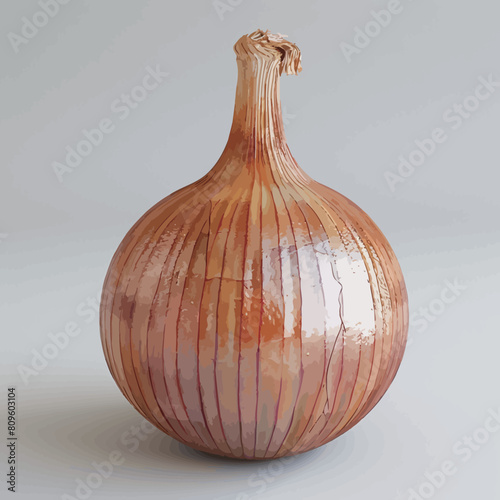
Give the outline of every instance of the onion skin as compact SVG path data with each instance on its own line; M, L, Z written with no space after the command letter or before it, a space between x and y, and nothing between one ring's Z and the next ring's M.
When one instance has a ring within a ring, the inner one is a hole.
M372 220L355 204L337 192L311 179L296 163L286 143L279 99L280 74L297 74L301 69L299 49L281 36L259 30L243 37L234 45L239 69L234 117L228 143L219 161L204 177L166 197L144 214L123 239L111 262L104 284L100 313L101 339L108 367L122 393L147 420L172 437L189 446L208 453L242 459L268 459L303 453L333 440L359 422L380 400L395 376L403 355L408 329L408 301L402 272L388 241Z

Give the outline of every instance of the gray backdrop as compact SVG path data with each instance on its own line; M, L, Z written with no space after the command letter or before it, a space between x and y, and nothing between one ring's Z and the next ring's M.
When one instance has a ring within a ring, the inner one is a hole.
M495 498L499 497L500 409L498 349L499 210L500 6L497 0L288 1L283 0L99 1L28 0L4 3L0 20L2 149L0 226L2 349L2 435L7 436L7 387L17 388L17 498L328 499L448 499ZM334 442L302 456L279 462L242 463L208 457L186 448L162 433L139 427L143 419L120 394L107 369L101 349L96 309L102 281L112 255L130 225L160 198L202 176L216 162L226 142L232 118L236 80L234 41L258 28L286 34L302 49L303 73L281 79L287 139L297 161L311 176L348 196L370 214L390 240L405 273L412 315L409 346L396 380L382 401L360 424ZM2 442L2 476L7 472L7 449ZM148 79L149 90L141 86L147 73L157 75ZM82 142L87 132L96 144Z

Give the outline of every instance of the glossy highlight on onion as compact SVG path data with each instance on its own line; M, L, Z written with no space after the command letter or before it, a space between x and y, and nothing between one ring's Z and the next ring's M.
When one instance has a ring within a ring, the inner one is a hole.
M164 198L139 219L123 239L112 260L104 284L100 316L101 335L105 357L114 380L129 402L150 422L175 439L200 451L241 459L271 459L308 451L331 441L355 425L377 404L392 382L402 359L408 331L408 302L402 272L389 243L373 221L355 203L309 177L294 160L285 139L279 94L280 74L297 74L302 70L300 50L282 36L258 30L239 39L234 48L237 56L238 76L234 116L228 142L218 162L204 177Z

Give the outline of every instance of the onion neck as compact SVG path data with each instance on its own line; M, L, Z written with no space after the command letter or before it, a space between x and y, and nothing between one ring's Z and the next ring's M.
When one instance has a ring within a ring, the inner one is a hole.
M270 61L246 58L238 60L238 79L232 128L230 134L230 140L254 143L256 147L263 144L286 142L283 123L280 100L279 69L279 61Z
M258 30L250 35L245 35L235 44L234 49L237 56L238 76L233 121L226 149L234 159L235 155L246 163L266 157L270 148L286 149L286 143L280 99L280 77L283 71L289 74L296 74L301 71L300 52L295 45L285 40L282 36Z

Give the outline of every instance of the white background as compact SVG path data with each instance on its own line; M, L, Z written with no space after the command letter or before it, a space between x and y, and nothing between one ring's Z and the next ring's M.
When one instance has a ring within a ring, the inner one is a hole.
M2 339L2 402L9 386L17 387L18 436L17 498L53 499L76 494L77 481L93 471L92 463L105 461L116 450L124 460L88 498L215 499L410 499L411 488L437 499L499 498L500 433L481 431L491 411L500 412L499 375L499 234L500 87L456 131L443 118L448 109L474 94L480 76L500 80L500 5L497 0L400 0L401 12L348 61L340 44L353 44L357 28L363 30L375 11L387 8L388 1L289 1L223 0L219 14L211 1L70 1L16 51L10 33L21 35L24 17L30 20L42 9L36 1L4 2L0 15L1 101L0 260ZM121 395L108 372L101 349L97 318L86 303L98 295L112 254L130 226L159 199L202 176L219 158L231 125L236 77L233 42L258 28L286 34L302 50L303 73L281 79L288 142L297 161L311 176L349 197L369 213L390 240L406 277L412 315L411 342L393 385L378 406L356 427L327 446L279 464L233 462L196 453L157 431L144 436L136 450L124 443L142 419ZM447 132L447 140L392 191L383 173L397 171L399 155L408 155L439 126ZM52 164L65 161L66 150L83 139L82 130L95 128L106 117L116 126L75 169L58 180ZM123 119L111 108L115 100L140 84L149 67L157 66L170 75ZM23 380L19 374L50 342L49 334L62 331L72 321L82 330L45 366ZM441 469L450 460L455 466L440 488L425 486L426 475ZM6 436L6 409L2 411L1 434ZM6 455L2 451L2 478L7 470ZM446 281L460 285L454 296ZM421 307L436 311L426 320ZM465 444L466 435L483 442ZM7 496L7 484L2 481L1 494Z

